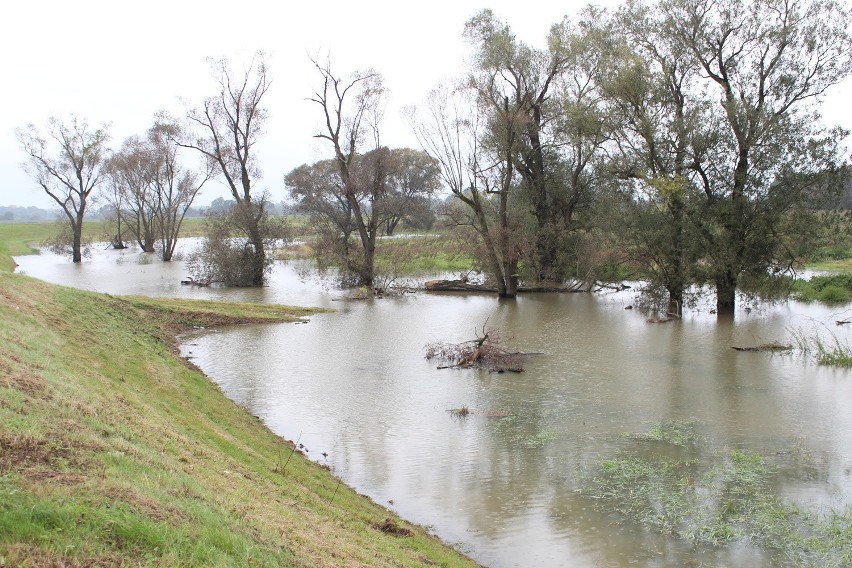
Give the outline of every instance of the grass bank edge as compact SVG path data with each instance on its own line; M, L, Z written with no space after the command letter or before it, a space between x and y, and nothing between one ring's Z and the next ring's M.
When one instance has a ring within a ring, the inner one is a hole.
M255 312L253 305L219 304L220 310L203 303L115 297L46 284L24 276L0 273L0 472L0 565L94 564L99 565L323 566L352 565L391 566L408 565L477 566L423 529L403 521L388 510L342 484L330 473L293 450L293 445L272 433L255 417L226 398L217 387L174 352L174 332L192 327L301 317L316 311L277 307L257 307L274 313Z

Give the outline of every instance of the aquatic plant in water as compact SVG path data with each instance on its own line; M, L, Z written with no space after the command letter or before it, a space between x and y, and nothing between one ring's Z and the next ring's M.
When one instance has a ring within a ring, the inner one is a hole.
M804 356L813 355L818 364L827 366L844 367L848 368L852 367L852 346L843 342L835 335L829 332L829 339L825 339L817 332L809 333L802 329L797 329L789 331L797 348Z
M807 511L784 501L773 490L773 470L762 455L739 449L725 450L713 459L673 458L646 452L641 446L632 448L613 458L603 460L583 492L596 500L600 509L659 532L693 542L717 546L737 541L747 541L770 552L786 565L829 566L852 566L852 511L848 510L820 512ZM664 422L652 428L648 433L629 437L639 444L649 441L665 441L686 447L697 441L693 435L684 436L678 423ZM710 467L701 464L715 463Z

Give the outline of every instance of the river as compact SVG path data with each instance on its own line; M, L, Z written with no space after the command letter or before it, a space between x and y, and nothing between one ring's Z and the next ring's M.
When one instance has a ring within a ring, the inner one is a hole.
M837 561L835 551L812 551L806 546L774 546L772 530L757 528L770 510L796 512L794 524L810 526L802 542L833 522L851 535L852 466L852 371L818 365L808 353L740 353L730 347L790 341L799 332L849 344L850 331L833 323L851 309L790 302L738 312L736 321L719 321L706 310L688 314L682 321L651 323L633 305L633 291L604 294L531 294L509 302L485 295L415 293L395 298L353 301L310 271L280 262L265 289L197 288L178 284L185 275L182 263L164 264L136 251L101 251L78 267L52 254L16 258L21 272L53 282L111 293L267 302L333 308L335 312L313 316L308 324L240 326L187 337L182 352L219 384L227 395L264 420L277 433L302 445L308 457L331 468L343 481L491 567L793 566ZM440 369L423 355L427 343L473 340L484 325L500 334L508 349L541 354L527 358L524 373L491 373L481 370ZM738 495L745 487L760 495ZM450 411L469 408L466 417Z

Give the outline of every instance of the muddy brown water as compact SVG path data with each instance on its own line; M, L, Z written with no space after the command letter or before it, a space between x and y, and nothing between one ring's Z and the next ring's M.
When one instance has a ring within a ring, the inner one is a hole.
M709 472L734 449L764 457L769 468L772 494L784 504L819 514L847 510L852 501L852 371L820 366L803 354L740 353L730 347L790 341L791 332L819 333L849 343L850 331L833 323L851 309L793 302L738 312L736 321L719 321L704 310L672 323L650 324L639 311L624 309L633 303L632 291L610 294L529 295L512 302L481 295L423 293L370 301L337 301L344 293L292 265L277 265L268 288L234 290L180 286L182 263L165 264L131 251L97 251L94 258L77 267L51 254L18 258L19 271L48 281L112 293L271 302L335 308L335 312L312 317L309 323L228 328L188 338L182 350L237 402L245 405L279 434L303 445L308 457L331 468L345 482L491 567L760 566L796 565L788 554L743 538L713 546L670 535L617 511L594 495L605 461L631 456L652 461L687 451L691 468ZM436 341L458 342L472 339L484 323L501 334L510 349L542 353L528 360L524 374L500 374L477 370L440 370L424 357L424 345ZM688 424L693 437L686 450L640 436L665 423ZM464 407L472 412L464 418L448 411Z

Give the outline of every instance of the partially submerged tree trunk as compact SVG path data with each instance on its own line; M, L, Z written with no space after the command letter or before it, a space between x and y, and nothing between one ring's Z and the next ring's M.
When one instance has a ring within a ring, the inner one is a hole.
M717 308L716 308L718 316L733 316L735 312L736 280L736 276L729 271L716 277Z
M72 262L82 263L82 228L89 197L102 180L102 168L107 151L106 144L109 137L105 127L92 131L85 120L72 116L69 125L54 117L49 118L49 137L54 148L48 148L49 141L41 137L35 126L31 124L25 129L16 129L16 135L29 159L23 167L61 208L69 222L71 233ZM50 150L56 150L56 155L50 155Z

